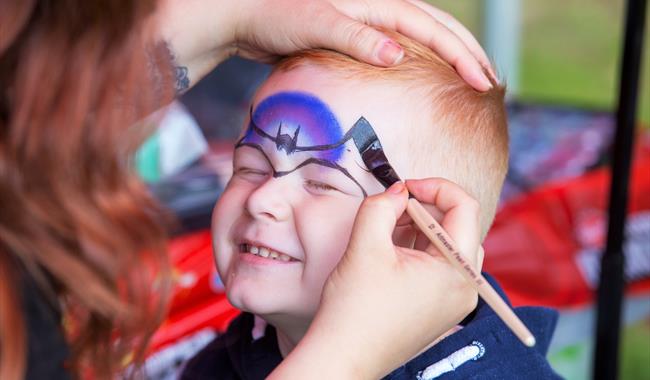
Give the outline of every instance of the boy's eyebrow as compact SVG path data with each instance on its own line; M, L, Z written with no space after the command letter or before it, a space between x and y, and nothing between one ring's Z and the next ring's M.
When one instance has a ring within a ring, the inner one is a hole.
M359 182L350 174L348 170L334 162L328 160L311 157L305 160L292 169L284 171L277 171L264 150L259 144L242 142L240 141L235 145L235 149L246 146L258 150L263 156L273 171L274 178L285 176L305 166L312 164L318 165L338 170L357 185L363 194L364 198L368 196L367 192Z

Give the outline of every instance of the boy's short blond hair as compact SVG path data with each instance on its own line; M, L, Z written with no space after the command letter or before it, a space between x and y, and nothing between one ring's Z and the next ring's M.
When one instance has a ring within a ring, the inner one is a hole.
M285 58L276 65L275 70L286 71L305 65L314 65L342 74L345 78L361 82L387 81L401 85L416 98L425 97L429 109L422 113L431 119L431 128L410 128L401 142L390 142L400 144L398 150L407 152L409 173L398 173L407 178L444 177L460 185L480 203L481 211L482 238L486 234L493 220L508 164L508 135L504 96L505 88L493 81L493 88L485 92L476 91L461 78L453 67L428 48L395 32L384 30L386 34L395 40L404 48L405 56L401 63L392 67L378 67L360 62L348 56L329 50L306 50ZM405 125L398 128L409 128Z

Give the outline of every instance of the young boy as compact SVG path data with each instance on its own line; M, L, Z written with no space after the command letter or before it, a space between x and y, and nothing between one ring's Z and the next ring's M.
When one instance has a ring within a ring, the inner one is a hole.
M345 251L357 209L365 197L385 190L367 169L351 136L359 120L366 119L376 133L393 168L403 178L443 177L457 183L481 203L482 238L491 224L507 168L508 146L503 87L497 86L483 94L472 90L451 67L426 48L397 34L393 36L407 51L403 63L391 68L372 67L331 51L308 51L281 61L253 98L250 120L235 148L232 178L215 208L213 218L213 236L217 266L231 303L245 312L231 324L227 332L208 345L186 367L183 378L261 379L267 376L302 338L315 315L325 281ZM457 377L497 378L520 377L547 378L556 376L544 358L556 319L552 311L539 308L523 308L517 312L537 337L538 345L535 349L526 348L481 300L476 309L455 332L436 343L387 377L391 379L412 378L427 379ZM393 238L397 245L413 247L415 232L410 226L396 228Z

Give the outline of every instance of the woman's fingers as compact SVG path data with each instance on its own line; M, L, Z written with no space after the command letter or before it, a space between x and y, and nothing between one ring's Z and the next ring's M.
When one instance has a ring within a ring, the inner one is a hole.
M444 215L437 207L431 204L425 203L421 205L427 210L427 212L431 215L440 223L442 222ZM397 221L397 226L401 226L414 225L413 219L406 213L403 213Z
M488 71L495 81L498 82L496 75L492 67L489 59L486 53L474 36L468 29L451 15L420 0L405 0L407 1L433 17L442 24L459 37L459 38L478 61L484 69Z
M313 39L315 45L343 52L359 60L379 66L390 66L399 63L404 56L404 52L401 46L381 32L371 26L340 13L335 8L331 8L331 13L319 16L320 20L313 25Z
M484 250L482 246L483 245L479 245L478 249L476 265L475 268L480 271L482 269L482 265L484 260Z
M483 72L482 65L467 47L462 38L438 20L421 5L404 0L387 1L370 3L355 1L333 1L334 6L342 12L357 20L361 20L372 26L380 26L397 31L427 46L436 52L446 61L451 64L468 83L478 90L485 91L492 87L491 83ZM357 57L358 53L354 48L348 54Z
M461 187L447 180L436 178L437 179L414 180L407 180L406 184L411 194L422 203L432 204L445 214L441 224L457 245L461 253L472 262L477 263L478 248L480 241L480 208L478 202L464 191Z
M407 194L405 184L398 182L386 190L386 192L374 195L366 198L358 210L349 243L350 250L356 252L364 252L371 251L378 247L382 248L393 244L391 237L396 225L396 221L406 208L407 200Z

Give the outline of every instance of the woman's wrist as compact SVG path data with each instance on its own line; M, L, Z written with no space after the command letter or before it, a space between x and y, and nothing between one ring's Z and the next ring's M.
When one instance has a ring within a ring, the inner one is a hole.
M157 43L164 43L168 49L177 75L177 89L182 91L192 86L211 71L220 63L236 52L235 37L239 17L245 12L241 11L245 1L215 1L179 0L161 0L158 5L155 21L157 33L155 37Z

